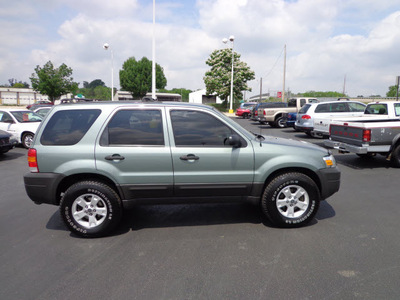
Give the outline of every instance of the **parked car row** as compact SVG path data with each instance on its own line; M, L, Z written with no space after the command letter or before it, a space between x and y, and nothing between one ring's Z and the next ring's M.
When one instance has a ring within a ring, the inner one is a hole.
M6 131L0 130L0 155L7 152L13 148L14 148L17 143L16 139L14 139L12 135Z
M0 108L0 129L7 132L12 135L13 139L15 139L17 143L22 144L24 148L28 148L31 146L35 133L41 122L43 118L39 115L32 111L27 109L9 108Z

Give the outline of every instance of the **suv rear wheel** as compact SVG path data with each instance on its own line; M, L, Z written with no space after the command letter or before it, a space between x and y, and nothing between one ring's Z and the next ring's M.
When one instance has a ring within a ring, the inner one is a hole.
M309 177L301 173L294 172L292 173L285 173L278 176L269 183L265 189L261 202L262 211L268 218L271 222L280 227L298 227L306 224L313 219L318 209L320 201L319 190L314 181Z
M122 207L120 198L112 188L105 184L94 181L82 181L75 184L68 188L61 200L60 207L61 216L69 229L74 233L80 236L87 237L98 237L103 236L110 232L120 221L122 214Z

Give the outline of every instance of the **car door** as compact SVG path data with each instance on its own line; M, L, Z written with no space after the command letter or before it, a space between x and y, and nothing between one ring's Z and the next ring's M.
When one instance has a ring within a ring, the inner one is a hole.
M160 108L137 108L133 109L129 108L121 108L114 112L103 130L99 141L96 146L95 152L96 160L96 168L119 183L124 193L126 199L141 198L156 198L162 196L167 197L172 195L173 185L173 174L170 149L164 115L164 109Z
M193 109L168 108L169 122L173 135L171 139L171 150L174 172L174 195L180 197L240 196L247 195L252 187L254 172L254 155L252 144L247 142L245 138L239 134L220 118L210 112ZM234 135L239 136L241 147L235 147L228 145L227 140Z

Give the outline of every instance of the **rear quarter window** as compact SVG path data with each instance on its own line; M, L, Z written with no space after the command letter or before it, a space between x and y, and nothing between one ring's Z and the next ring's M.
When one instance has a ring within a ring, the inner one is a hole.
M87 132L101 113L101 110L97 109L90 109L86 110L65 110L59 111L52 115L45 128L40 139L41 144L44 145L64 146L77 144Z
M307 112L311 105L310 104L306 104L299 110L299 114L305 114Z

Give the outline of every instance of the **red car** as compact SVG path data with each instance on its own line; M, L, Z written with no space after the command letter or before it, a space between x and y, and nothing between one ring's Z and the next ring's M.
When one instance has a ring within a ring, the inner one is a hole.
M40 100L38 101L37 101L34 103L27 106L26 108L29 109L33 106L35 105L38 106L42 105L45 106L49 106L54 105L51 101L45 100Z
M236 111L235 115L239 117L248 118L250 117L253 106L257 104L258 103L248 102L246 103L242 103L238 109Z

